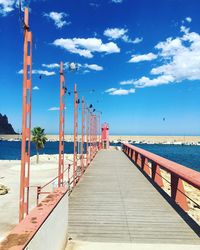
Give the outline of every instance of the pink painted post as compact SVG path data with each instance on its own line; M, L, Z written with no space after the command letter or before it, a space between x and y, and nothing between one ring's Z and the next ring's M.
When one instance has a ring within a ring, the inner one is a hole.
M22 118L22 133L21 156L21 161L20 184L20 193L19 216L19 221L23 220L28 214L29 208L29 188L30 166L30 152L31 130L31 118L32 96L32 32L30 32L29 21L29 12L28 8L25 8L24 13L24 54L23 77L23 95Z

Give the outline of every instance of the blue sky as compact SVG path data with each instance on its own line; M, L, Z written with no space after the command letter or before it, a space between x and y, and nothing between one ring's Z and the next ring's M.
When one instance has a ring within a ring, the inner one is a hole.
M30 26L33 33L33 99L32 126L43 126L47 133L58 133L58 110L52 110L59 106L59 82L58 65L61 60L66 64L65 74L68 90L72 91L74 82L77 82L80 98L83 94L88 104L92 103L96 109L103 112L102 120L110 124L111 134L166 135L200 135L200 84L200 18L199 14L200 2L195 0L102 0L70 0L66 1L58 0L31 0ZM23 34L20 28L19 13L15 0L0 0L0 76L1 95L0 102L0 112L8 116L16 131L21 131L22 81L22 76L20 72L22 68ZM72 133L73 123L73 96L66 96L66 133ZM68 62L76 62L79 66L79 71L70 73L67 68ZM24 5L27 1L22 1Z

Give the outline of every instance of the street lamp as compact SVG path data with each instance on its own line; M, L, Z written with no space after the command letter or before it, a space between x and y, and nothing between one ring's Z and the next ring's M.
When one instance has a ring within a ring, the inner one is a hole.
M102 111L96 110L94 111L99 114L98 115L97 118L98 116L98 128L97 128L99 136L98 143L98 149L101 149L101 119Z

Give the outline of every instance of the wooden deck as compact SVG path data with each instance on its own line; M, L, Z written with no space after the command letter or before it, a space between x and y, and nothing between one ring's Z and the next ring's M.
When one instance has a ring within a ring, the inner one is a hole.
M70 196L69 203L69 236L74 240L100 242L155 243L200 244L200 239L189 226L146 178L121 151L113 150L106 151L102 150L97 155L85 174Z

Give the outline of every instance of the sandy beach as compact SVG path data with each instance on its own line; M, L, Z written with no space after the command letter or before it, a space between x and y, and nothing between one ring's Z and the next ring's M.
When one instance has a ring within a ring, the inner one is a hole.
M1 172L0 173L0 184L4 185L9 188L8 193L4 195L0 195L0 212L1 216L0 237L0 242L18 222L19 200L19 194L20 172L20 161L16 160L1 160L0 163ZM40 163L36 165L36 156L31 157L31 162L30 185L30 210L36 206L36 186L41 186L47 183L51 180L58 175L58 155L40 155ZM57 185L57 180L46 187L43 191L51 192ZM65 165L67 169L68 164L72 163L73 155L65 155ZM65 181L69 180L66 171L65 177ZM44 198L41 194L40 200ZM72 173L71 170L70 177Z
M116 142L114 143L121 142L133 142L137 143L162 144L189 144L200 145L200 136L142 136L122 135L110 135L109 138L110 142ZM0 140L19 140L21 139L21 135L0 135ZM58 135L46 135L49 141L56 141L60 140ZM73 135L65 135L65 141L73 141ZM81 137L81 135L78 136Z

